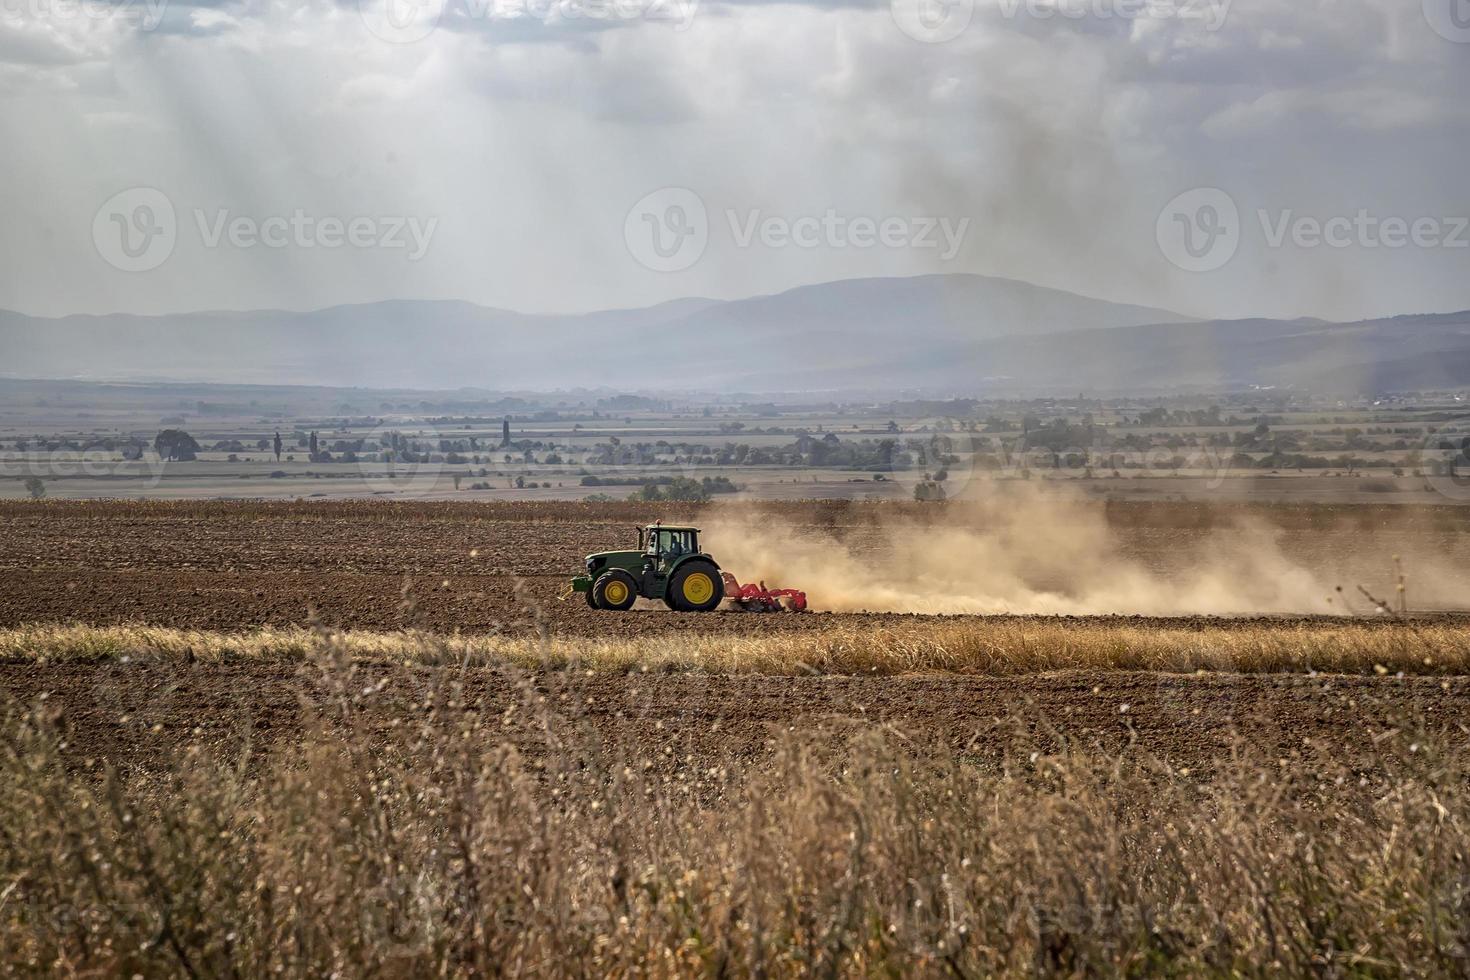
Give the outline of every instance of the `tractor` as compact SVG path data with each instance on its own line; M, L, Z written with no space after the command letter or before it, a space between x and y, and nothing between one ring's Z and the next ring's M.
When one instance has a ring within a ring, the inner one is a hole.
M724 598L723 580L717 562L699 549L699 529L694 527L654 524L638 530L638 550L602 552L586 556L586 575L572 579L570 591L584 593L588 605L595 609L622 611L629 609L637 598L660 599L672 610L684 612L700 612L714 610Z
M714 558L699 549L699 528L658 523L638 529L638 550L600 552L585 557L586 574L573 579L562 598L581 592L592 609L626 611L641 597L661 600L672 610L683 612L706 612L716 609L726 598L738 609L755 612L806 611L806 594L796 590L768 590L763 584L742 586L731 573L722 571Z

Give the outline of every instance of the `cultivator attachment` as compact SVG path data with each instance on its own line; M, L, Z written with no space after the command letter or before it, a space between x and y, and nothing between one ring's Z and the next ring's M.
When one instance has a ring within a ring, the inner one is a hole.
M722 576L724 587L724 597L742 609L757 612L804 612L807 607L806 593L792 589L767 589L764 583L741 585L731 572L723 571Z

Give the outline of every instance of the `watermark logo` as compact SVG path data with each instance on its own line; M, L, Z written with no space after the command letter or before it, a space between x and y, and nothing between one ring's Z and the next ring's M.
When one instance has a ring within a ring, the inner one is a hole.
M697 193L685 188L662 188L643 197L629 211L625 219L624 234L625 243L631 255L643 266L656 272L676 272L688 269L702 257L709 240L709 219L704 203Z
M416 216L355 216L345 219L334 216L316 216L297 208L289 215L273 215L262 218L233 214L227 209L217 209L212 212L197 208L192 213L204 248L213 249L226 245L237 249L264 248L331 249L341 248L403 250L408 261L417 261L426 255L438 223L438 218L423 219Z
M440 484L452 484L452 478L447 479L447 454L441 444L441 435L435 428L419 423L409 425L384 423L376 427L361 440L361 450L353 450L359 473L369 491L377 495L394 495L410 497L421 497L447 489Z
M157 268L172 255L177 239L177 223L173 204L167 196L155 188L137 187L122 191L107 200L95 213L92 228L93 241L99 255L113 267L126 272L143 272Z
M1470 43L1470 0L1423 0L1422 4L1424 17L1431 28L1443 38L1456 43Z
M1217 188L1197 188L1177 195L1159 213L1156 223L1156 241L1163 255L1177 267L1189 272L1207 272L1220 269L1234 257L1242 239L1238 208L1229 194Z
M874 248L934 251L941 262L953 261L962 249L970 224L969 217L848 215L831 208L819 213L792 215L769 213L760 209L724 209L712 227L705 201L686 188L665 188L644 197L630 210L625 220L624 235L630 254L644 267L660 272L681 271L694 265L704 253L713 231L723 227L735 248L861 250Z
M423 40L435 31L446 8L446 0L358 0L358 14L370 33L381 40L395 44L408 44Z
M974 0L890 0L890 13L896 25L906 36L923 43L942 43L955 39L968 28L974 14Z

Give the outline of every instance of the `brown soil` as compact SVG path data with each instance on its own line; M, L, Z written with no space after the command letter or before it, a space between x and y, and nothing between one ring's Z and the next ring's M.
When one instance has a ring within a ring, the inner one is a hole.
M614 616L554 598L584 552L625 545L632 525L656 516L643 508L505 504L500 506L5 504L0 513L0 627L42 622L143 623L189 628L230 629L304 623L312 614L331 625L377 629L411 626L468 632L501 629L607 636L676 631L739 633L822 629L832 623L894 622L896 615L676 615L660 608ZM544 749L543 711L564 714L669 771L722 756L756 757L791 727L883 725L984 758L1019 738L1054 747L1060 739L1116 747L1133 740L1175 765L1208 767L1237 730L1285 761L1314 746L1353 757L1378 733L1405 722L1447 727L1470 715L1470 678L1175 675L1088 672L1000 678L938 676L778 678L692 674L514 673L368 665L363 685L389 673L391 682L367 712L375 727L413 716L429 686L449 680L466 686L458 709L500 714L515 706L503 729L532 754ZM73 729L68 751L80 766L103 759L133 766L168 757L192 743L265 746L301 735L304 714L323 697L313 667L293 663L104 660L94 663L0 663L0 691L27 705L44 695ZM1195 505L1139 505L1147 514L1111 505L1119 522L1152 534L1171 526L1176 535L1207 520ZM846 528L860 538L871 512L826 504L809 508L811 525ZM1420 530L1464 538L1459 515L1427 511ZM1372 526L1374 509L1338 509L1337 525ZM1308 533L1323 516L1292 511L1282 523ZM1173 626L1222 625L1219 619L1137 620Z
M1451 732L1470 712L1470 679L1227 675L1191 676L1117 672L1075 672L1013 678L910 676L894 678L713 676L696 674L594 674L358 665L352 687L359 692L387 676L389 683L363 710L370 727L380 731L421 714L429 691L457 683L456 708L505 719L501 730L532 757L548 748L543 721L548 715L592 730L611 744L668 772L730 758L744 762L763 755L787 730L820 726L843 732L876 724L986 760L1020 739L1052 752L1062 743L1116 749L1132 741L1171 765L1208 769L1222 757L1232 733L1243 733L1270 757L1288 760L1321 750L1348 760L1367 753L1374 737L1408 723ZM82 767L103 759L125 767L147 767L197 744L234 751L247 742L257 751L302 734L303 712L318 709L327 695L314 665L250 662L227 664L108 661L88 664L0 663L0 689L21 705L41 703L60 712L69 728L68 754Z
M634 526L655 519L699 519L698 507L660 513L650 505L290 503L45 503L0 502L0 627L49 622L79 622L97 625L136 622L183 628L224 629L301 624L315 618L325 625L380 630L410 626L448 632L533 631L612 636L684 631L744 633L825 628L825 616L677 615L655 603L621 616L592 612L578 596L561 603L556 598L587 552L629 546ZM1242 513L1268 517L1287 535L1301 539L1295 550L1307 567L1320 567L1343 552L1363 548L1364 533L1395 520L1394 537L1377 550L1390 551L1407 536L1418 536L1433 553L1470 557L1470 508L1270 507L1114 503L1099 505L1130 556L1164 570L1188 552L1180 540ZM883 557L873 527L881 517L907 506L826 503L762 505L808 533L833 534L856 552ZM1371 553L1362 558L1378 585L1392 566L1391 555ZM845 622L894 621L891 613L880 617L843 616ZM810 587L802 582L771 582L778 586Z

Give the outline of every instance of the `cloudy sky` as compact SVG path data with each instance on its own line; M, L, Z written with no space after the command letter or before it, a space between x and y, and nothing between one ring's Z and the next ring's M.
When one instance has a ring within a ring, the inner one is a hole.
M250 0L0 0L0 307L35 314L317 307L390 298L453 298L529 312L640 306L683 296L741 297L829 279L944 271L997 275L1194 314L1352 317L1470 308L1470 0L816 0L788 3L645 0Z

